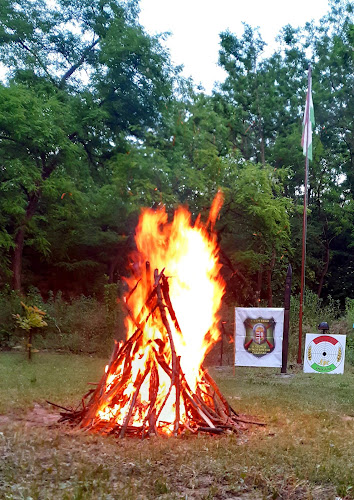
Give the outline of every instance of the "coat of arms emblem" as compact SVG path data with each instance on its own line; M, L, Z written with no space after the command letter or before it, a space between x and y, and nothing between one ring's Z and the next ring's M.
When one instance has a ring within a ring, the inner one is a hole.
M257 357L261 357L273 351L275 346L274 333L275 322L273 318L265 319L260 317L256 319L247 318L244 322L246 333L244 344L244 348L250 353Z

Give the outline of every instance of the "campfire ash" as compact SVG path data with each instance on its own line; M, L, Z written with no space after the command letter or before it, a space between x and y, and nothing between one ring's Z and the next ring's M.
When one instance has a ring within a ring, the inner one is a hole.
M143 437L155 434L176 435L201 432L221 433L227 430L236 431L245 426L246 420L238 415L230 406L211 377L202 365L205 356L219 338L218 325L219 321L218 312L224 292L224 283L221 277L216 236L213 230L215 221L222 203L221 193L214 200L207 223L203 224L199 217L192 227L189 211L183 208L177 209L173 222L169 224L164 208L156 211L145 210L140 219L136 234L137 252L133 259L134 276L127 280L130 290L123 301L127 312L127 341L116 343L109 363L99 384L85 395L79 408L61 411L61 421L68 421L88 431L106 434L115 434L121 437L128 435Z

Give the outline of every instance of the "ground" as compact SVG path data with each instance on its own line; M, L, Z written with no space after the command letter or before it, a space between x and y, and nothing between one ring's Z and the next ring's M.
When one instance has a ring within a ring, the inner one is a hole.
M9 354L0 353L0 498L27 499L219 499L311 499L318 500L353 499L354 477L353 451L354 447L354 369L347 365L343 375L304 374L295 368L289 378L279 377L279 370L223 367L210 369L223 393L236 410L267 422L266 427L254 426L238 434L186 436L182 438L122 439L86 434L57 423L57 411L46 403L47 398L64 405L77 403L87 390L87 382L98 381L107 360L69 355L38 353L32 363L28 363L21 353Z

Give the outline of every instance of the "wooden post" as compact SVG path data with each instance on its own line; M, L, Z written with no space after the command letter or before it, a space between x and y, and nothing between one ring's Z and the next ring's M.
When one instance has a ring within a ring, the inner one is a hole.
M285 291L284 304L284 323L283 332L282 355L282 362L281 373L284 374L287 372L288 346L289 330L290 308L291 285L292 281L292 269L291 264L289 264L286 279Z

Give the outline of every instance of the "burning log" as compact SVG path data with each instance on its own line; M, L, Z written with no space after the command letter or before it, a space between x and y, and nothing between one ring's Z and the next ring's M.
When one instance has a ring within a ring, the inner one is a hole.
M192 227L189 213L184 209L177 209L174 220L169 224L165 210L145 210L139 222L136 237L138 256L134 266L134 277L127 279L130 291L126 296L124 303L127 313L127 341L116 344L104 374L95 389L91 389L77 409L63 409L60 418L88 431L120 436L138 436L143 438L153 434L177 435L202 432L219 434L228 430L236 432L251 423L234 411L202 364L206 353L218 339L218 312L224 291L224 283L220 275L221 265L218 261L217 236L212 232L217 212L221 205L219 197L205 226L199 218Z
M83 398L81 408L73 409L62 408L61 421L67 421L94 432L115 434L122 438L127 434L142 437L153 434L162 433L177 435L187 432L205 432L213 434L220 434L228 430L236 432L250 423L262 425L258 422L252 422L240 417L232 408L221 393L215 382L206 370L202 369L200 378L196 392L191 389L181 368L180 359L176 352L171 327L172 322L181 331L170 299L167 276L155 270L154 296L156 301L151 303L145 319L140 323L134 319L134 325L140 325L131 337L123 344L116 344L106 372L95 390L91 389L87 395ZM134 382L134 390L130 399L126 394L127 386L130 382L132 354L138 352L142 345L141 325L146 323L151 316L158 316L157 320L164 325L163 338L150 342L150 356L144 370L138 372ZM173 391L174 403L174 419L167 422L158 420ZM169 388L162 400L159 396L159 385L161 368L170 380ZM143 405L144 398L141 393L142 385L149 378L148 393L148 406ZM106 380L116 372L118 365L123 367L113 386ZM116 418L116 404L127 409L124 415ZM134 416L141 415L141 425L134 424ZM106 418L102 418L101 411L103 407L107 409ZM181 405L184 409L184 417L181 416ZM85 398L91 396L89 402L85 404ZM151 302L151 292L146 302ZM171 352L170 360L165 352ZM169 351L165 348L169 343Z

